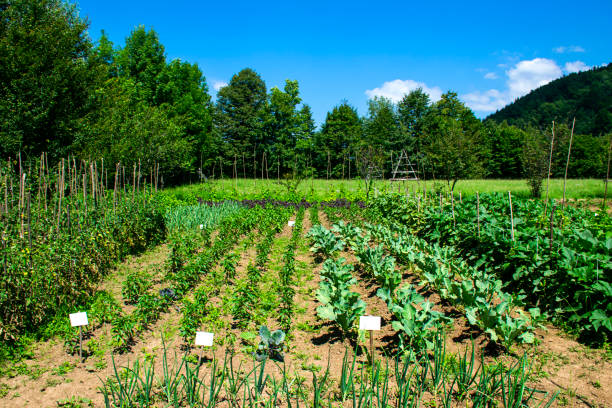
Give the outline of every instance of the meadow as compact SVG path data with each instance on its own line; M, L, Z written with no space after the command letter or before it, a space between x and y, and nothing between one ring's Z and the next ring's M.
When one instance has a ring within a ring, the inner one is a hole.
M189 185L167 189L172 194L180 198L200 192L216 191L220 193L228 192L237 197L284 196L293 188L291 181L252 179L222 179L206 183ZM365 189L364 181L358 179L344 180L304 179L295 189L298 196L309 197L317 201L338 197L360 197L364 195ZM492 179L478 179L474 180L458 180L454 191L456 195L470 196L479 193L506 193L510 191L515 197L530 198L529 188L526 180ZM373 188L380 192L395 192L399 189L403 192L415 193L416 191L441 192L448 191L447 182L430 180L394 182L383 180L378 180L373 183ZM605 183L600 179L568 179L566 186L566 198L575 200L584 199L601 199L604 195ZM563 179L551 179L549 187L549 198L559 199L563 198ZM546 196L546 179L542 189L542 196Z

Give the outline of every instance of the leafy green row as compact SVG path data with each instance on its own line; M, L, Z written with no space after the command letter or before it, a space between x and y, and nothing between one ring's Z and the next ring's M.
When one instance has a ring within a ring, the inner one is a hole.
M295 291L293 287L295 283L294 279L295 271L295 252L301 235L304 216L305 211L304 207L300 207L296 215L295 223L293 227L292 236L283 257L284 265L279 273L280 283L280 295L279 320L281 327L285 333L289 332L291 326L291 322L294 310L294 299Z
M519 307L523 305L521 296L515 297L503 291L501 281L458 260L451 248L432 245L421 239L411 235L403 228L399 226L393 231L384 226L366 224L375 239L383 242L396 257L405 263L416 266L421 270L423 281L438 291L443 299L462 306L465 310L465 315L470 324L478 326L490 336L493 341L500 341L502 345L508 348L517 341L532 343L535 339L532 331L541 324L542 317L538 308L531 308L527 316Z
M395 196L382 196L373 201L371 211L378 218L400 223L430 242L454 246L457 250L455 255L466 259L478 269L495 273L504 283L507 289L526 296L526 300L543 308L563 324L571 323L572 329L581 332L586 338L604 340L612 334L612 218L604 212L594 212L569 206L562 208L553 203L512 198L512 225L508 197L498 194L483 194L478 198L472 197L442 205L421 205L421 211L417 211L417 201Z
M256 246L256 252L255 265L250 263L247 267L247 274L246 279L241 279L236 282L232 298L232 314L238 326L245 328L253 321L262 324L265 320L265 314L276 307L278 302L277 294L269 290L261 291L260 286L261 278L265 272L274 238L283 228L293 210L288 208L269 206L265 210L265 215L258 223L259 232L264 236Z

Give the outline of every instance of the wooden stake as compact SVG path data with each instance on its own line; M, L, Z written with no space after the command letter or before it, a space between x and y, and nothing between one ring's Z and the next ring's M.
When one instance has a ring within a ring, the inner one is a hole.
M563 188L563 194L562 211L563 213L566 204L565 200L566 194L566 184L568 169L570 157L574 130L575 124L575 116L573 120L573 121L568 150L567 160L566 163Z
M81 363L83 362L82 353L82 326L79 326L79 358Z
M373 335L374 331L373 330L369 330L370 336L369 343L370 341L370 350L372 366L374 365L375 356L374 352L373 339Z
M456 223L454 209L454 195L455 194L451 193L451 207L452 211L453 223L454 227L456 227Z
M513 243L515 240L514 230L513 221L513 211L511 197L511 193L510 191L508 192L509 198L510 211L511 219L511 236Z
M550 150L549 159L549 163L547 177L547 184L546 195L545 210L544 214L546 217L548 203L549 193L549 185L551 166L552 160L552 156L554 141L554 120L552 123L552 134Z

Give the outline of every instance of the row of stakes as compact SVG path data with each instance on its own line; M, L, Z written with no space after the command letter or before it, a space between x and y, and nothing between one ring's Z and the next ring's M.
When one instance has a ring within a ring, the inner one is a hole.
M359 325L359 330L368 330L370 334L369 338L370 344L370 352L372 363L374 362L373 331L379 331L381 326L381 320L380 316L367 316L360 316ZM79 358L81 362L83 361L82 352L82 327L88 325L87 312L77 312L69 315L71 326L79 328ZM200 363L204 347L211 347L213 344L214 333L201 331L197 331L194 342L195 346L201 347L199 357L199 363ZM291 219L288 223L289 227L295 227L295 221ZM200 223L200 229L203 229L204 225Z
M374 316L366 315L364 316L360 316L359 323L359 330L365 330L369 331L370 354L372 363L374 362L374 348L373 337L374 331L379 331L381 326L381 316ZM69 314L71 326L79 328L79 358L81 362L83 362L82 349L82 327L88 325L88 319L86 311ZM195 337L194 343L196 347L201 347L198 362L200 364L204 347L209 347L213 346L214 333L211 332L197 331Z

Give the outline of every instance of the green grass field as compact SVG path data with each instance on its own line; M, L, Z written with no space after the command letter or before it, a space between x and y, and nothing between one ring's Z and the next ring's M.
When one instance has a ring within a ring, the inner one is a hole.
M260 197L264 195L280 198L289 190L276 180L230 179L224 179L205 183L171 188L167 190L178 197L197 194L204 196L204 192L231 193L236 197L251 198ZM335 197L344 197L353 198L364 194L365 188L363 181L359 180L334 180L308 179L301 182L297 189L298 195L317 200L323 200ZM455 193L465 196L472 195L476 193L497 192L506 192L511 191L514 196L529 197L530 193L526 180L479 179L481 180L459 180L455 187ZM567 179L566 197L570 199L585 199L602 198L604 194L604 181L597 179ZM382 192L389 191L397 191L410 192L426 189L429 193L433 191L445 191L448 187L445 181L409 181L401 182L379 181L375 182L375 189ZM563 179L551 179L549 187L549 198L561 199L563 195ZM542 198L546 197L546 179L542 187Z

